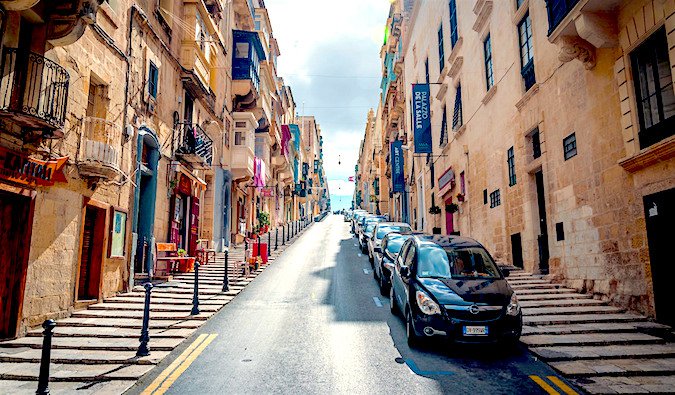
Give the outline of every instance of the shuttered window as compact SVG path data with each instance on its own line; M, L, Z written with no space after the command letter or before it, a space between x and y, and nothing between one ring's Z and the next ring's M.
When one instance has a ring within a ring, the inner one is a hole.
M462 109L461 90L461 85L457 85L456 94L454 107L453 118L453 124L452 122L453 131L455 131L463 125Z

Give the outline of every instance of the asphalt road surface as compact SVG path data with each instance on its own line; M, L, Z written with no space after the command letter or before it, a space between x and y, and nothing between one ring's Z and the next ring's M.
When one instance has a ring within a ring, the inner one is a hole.
M553 393L540 386L531 376L557 376L546 364L537 360L522 347L505 351L493 346L467 346L431 345L419 350L411 350L406 343L404 322L389 312L389 299L380 295L367 258L360 254L357 244L342 216L330 215L322 222L313 224L305 234L239 295L133 388L128 393L143 393L161 374L170 378L163 386L167 394L411 394L447 394Z

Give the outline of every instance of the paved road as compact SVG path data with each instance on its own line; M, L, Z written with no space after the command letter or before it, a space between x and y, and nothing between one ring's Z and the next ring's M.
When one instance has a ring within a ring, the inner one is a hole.
M389 299L380 295L366 256L361 255L341 216L329 216L323 222L315 224L269 268L160 365L131 389L130 393L141 393L162 374L170 379L163 384L167 394L203 394L230 393L253 394L282 393L294 394L459 393L546 393L529 375L543 377L556 375L547 365L534 359L524 348L508 351L496 351L494 347L465 347L431 346L421 350L410 350L406 344L404 322L389 313ZM195 347L199 351L186 358L187 363L180 363ZM208 338L205 334L218 334Z

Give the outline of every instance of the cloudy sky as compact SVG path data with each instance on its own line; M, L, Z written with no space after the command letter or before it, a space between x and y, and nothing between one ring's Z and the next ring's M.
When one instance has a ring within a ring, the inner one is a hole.
M384 30L390 4L390 0L266 0L274 35L278 41L281 53L278 61L279 73L292 88L299 114L315 115L320 124L324 138L324 163L329 181L331 195L353 195L353 184L346 181L354 172L360 141L363 135L368 109L378 105L381 69L379 53L384 37Z

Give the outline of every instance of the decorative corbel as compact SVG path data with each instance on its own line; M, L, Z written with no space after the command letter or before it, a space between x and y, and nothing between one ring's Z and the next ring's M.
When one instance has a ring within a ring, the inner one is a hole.
M558 59L563 62L568 62L576 58L582 62L587 70L591 70L595 67L596 63L595 47L585 40L576 36L564 36L560 38Z

